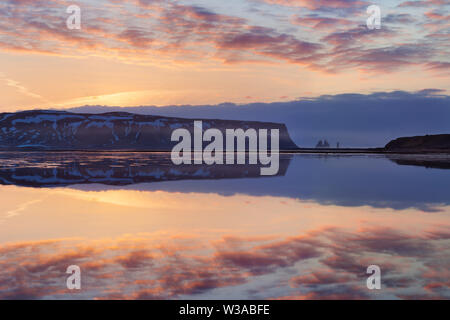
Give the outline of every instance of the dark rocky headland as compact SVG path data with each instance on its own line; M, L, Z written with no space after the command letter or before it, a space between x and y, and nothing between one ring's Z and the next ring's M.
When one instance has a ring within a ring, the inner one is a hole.
M390 141L385 147L385 151L406 151L425 152L434 151L438 152L443 151L450 151L450 134L442 134L438 135L431 135L408 137L403 137Z
M76 150L81 151L170 151L179 142L171 142L172 131L179 128L186 128L194 137L194 119L164 117L157 116L141 115L119 112L100 114L81 114L58 111L25 111L13 113L0 113L0 150L9 151L25 150L52 151ZM219 129L225 138L226 129L268 129L270 142L270 129L279 129L280 141L280 150L295 150L299 147L292 141L284 124L264 122L200 119L195 119L202 121L204 130L211 128Z

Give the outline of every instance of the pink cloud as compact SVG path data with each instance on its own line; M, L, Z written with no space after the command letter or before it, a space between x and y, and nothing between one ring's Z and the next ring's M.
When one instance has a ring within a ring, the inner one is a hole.
M361 6L365 4L365 2L357 0L262 0L268 3L286 6L296 6L305 7L313 10L323 8L353 8Z

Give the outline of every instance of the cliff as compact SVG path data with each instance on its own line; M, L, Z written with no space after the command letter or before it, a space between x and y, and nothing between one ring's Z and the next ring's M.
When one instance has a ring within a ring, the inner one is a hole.
M119 112L99 114L81 114L58 111L26 111L14 113L0 113L0 150L45 150L49 151L62 150L98 151L102 150L121 151L170 151L177 142L171 142L171 133L178 128L185 128L193 134L194 119L176 118L155 116L141 115ZM217 128L224 134L226 129L235 129L240 128L245 130L249 128L260 129L279 129L280 137L280 150L292 150L298 148L289 136L286 126L282 124L263 122L224 120L210 120L195 119L202 120L204 130L211 128Z
M439 135L428 135L424 136L404 137L393 140L385 146L385 150L390 151L440 151L438 150L446 151L450 150L450 134L441 134Z

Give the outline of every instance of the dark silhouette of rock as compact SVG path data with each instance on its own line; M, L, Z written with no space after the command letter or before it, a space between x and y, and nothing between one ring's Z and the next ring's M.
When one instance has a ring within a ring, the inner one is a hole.
M194 119L188 119L142 115L119 112L100 114L79 114L60 111L26 111L14 113L6 113L0 114L0 150L44 150L51 151L72 150L95 151L101 150L142 151L170 151L178 142L171 142L171 133L178 128L184 128L190 131L193 138L194 126ZM270 141L270 129L279 129L280 139L280 150L292 150L298 148L291 139L284 124L262 122L223 120L210 120L195 119L203 121L203 130L214 128L221 130L225 138L225 129L269 129L269 143Z
M316 148L330 148L330 145L326 139L323 141L321 140L317 143Z
M442 134L438 135L430 135L409 137L405 137L399 138L389 142L385 147L385 150L390 151L429 151L450 150L450 134Z

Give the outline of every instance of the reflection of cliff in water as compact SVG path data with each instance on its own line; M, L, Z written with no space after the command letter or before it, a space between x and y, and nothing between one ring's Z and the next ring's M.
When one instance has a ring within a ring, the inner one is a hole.
M441 169L450 169L450 154L439 154L435 155L431 154L427 155L404 155L398 154L400 155L388 155L387 157L392 161L399 165L414 166L419 166L428 168Z
M200 165L173 165L169 153L71 153L67 152L61 153L35 153L0 153L0 184L36 187L44 187L67 186L77 184L89 184L98 183L106 185L129 185L138 183L183 180L254 178L261 177L260 170L262 166L258 165L222 165L218 166ZM291 156L280 159L278 175L284 175L291 160Z
M450 205L448 193L450 189L450 171L413 165L399 165L393 159L401 159L411 161L437 161L436 155L416 155L407 157L390 155L352 155L280 154L280 168L278 176L268 178L260 176L260 169L259 165L173 166L168 153L36 153L0 153L0 184L36 187L48 187L69 186L78 190L93 191L117 189L148 191L160 191L190 193L211 193L227 196L242 194L253 196L285 197L302 200L309 200L325 205L352 206L369 206L377 208L391 208L397 210L416 208L427 212L439 211L439 207Z

